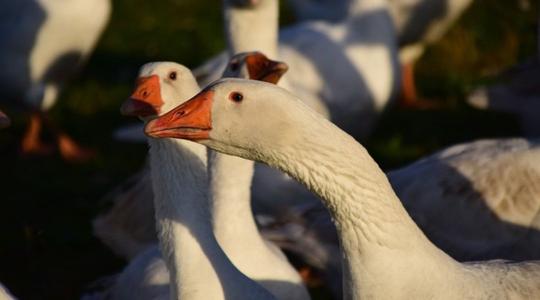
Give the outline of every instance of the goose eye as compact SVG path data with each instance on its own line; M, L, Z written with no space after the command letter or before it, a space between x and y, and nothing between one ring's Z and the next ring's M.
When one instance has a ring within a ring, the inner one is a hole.
M168 77L172 80L176 80L177 77L177 73L175 72L170 72Z
M237 92L233 92L229 95L229 99L233 101L234 102L241 102L243 99L243 95L241 93Z
M233 71L237 71L239 67L239 63L236 61L232 62L231 61L230 69Z

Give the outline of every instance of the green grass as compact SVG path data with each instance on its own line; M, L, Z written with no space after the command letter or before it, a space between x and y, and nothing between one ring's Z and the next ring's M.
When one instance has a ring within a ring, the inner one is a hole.
M193 68L224 47L219 1L173 0L155 2L138 0L116 0L110 24L83 73L71 83L52 112L52 118L82 143L96 149L98 153L96 160L84 165L69 165L57 157L25 159L19 156L17 147L26 122L23 114L8 110L15 124L0 134L0 157L3 205L0 211L0 279L21 299L77 299L87 284L100 277L120 270L124 264L92 237L90 221L102 209L101 196L143 165L147 146L118 143L111 139L112 130L133 120L119 116L118 107L129 94L139 66L147 61L164 60L177 61ZM442 104L444 108L436 111L406 111L391 108L385 113L373 137L365 145L384 168L398 167L444 146L480 138L520 135L517 123L511 116L473 110L464 104L464 97L469 90L481 83L491 80L497 73L535 53L535 13L539 7L536 1L528 12L520 11L513 1L479 0L442 41L427 50L417 69L417 78L421 94ZM292 20L290 12L286 12L286 23Z

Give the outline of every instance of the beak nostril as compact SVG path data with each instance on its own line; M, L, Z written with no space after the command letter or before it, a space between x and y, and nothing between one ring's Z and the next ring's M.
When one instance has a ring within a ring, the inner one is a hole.
M184 116L186 112L184 111L186 110L181 110L183 111L179 111L175 113L176 118L177 117L181 117Z
M147 97L149 93L148 92L147 90L143 90L142 92L142 96L145 97Z

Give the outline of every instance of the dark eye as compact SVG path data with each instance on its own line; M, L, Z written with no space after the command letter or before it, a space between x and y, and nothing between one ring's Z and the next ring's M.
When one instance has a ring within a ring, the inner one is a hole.
M177 73L173 71L174 72L170 72L168 76L171 80L176 80L177 76Z
M240 66L238 62L236 61L232 62L231 61L230 68L233 72L234 71L238 70L239 66Z
M243 99L243 95L241 93L237 92L232 92L229 96L230 100L231 100L235 102L241 102Z

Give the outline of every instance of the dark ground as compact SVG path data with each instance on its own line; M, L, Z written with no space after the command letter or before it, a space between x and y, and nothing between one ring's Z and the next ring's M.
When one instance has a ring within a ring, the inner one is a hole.
M173 60L193 68L224 47L219 1L171 0L157 2L138 0L115 0L110 24L84 71L65 91L52 112L52 118L82 143L96 149L99 156L90 163L78 165L65 163L58 156L43 158L21 158L18 154L18 144L27 116L6 109L15 124L0 133L0 179L2 183L2 208L0 212L0 279L19 299L77 299L86 286L97 278L119 271L124 264L92 236L90 221L103 207L100 197L138 169L144 161L146 146L114 142L111 137L112 130L132 120L119 116L119 105L129 94L139 66L148 61ZM366 145L378 162L385 168L397 167L445 146L479 138L513 136L520 134L517 123L511 116L474 110L465 104L463 96L474 87L490 81L502 70L536 53L536 14L539 4L532 0L530 10L521 10L516 1L477 0L471 8L439 43L428 49L417 68L418 85L423 96L441 104L442 109L422 111L391 109L385 114L375 134ZM290 13L285 12L285 23L292 20Z

